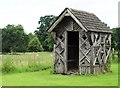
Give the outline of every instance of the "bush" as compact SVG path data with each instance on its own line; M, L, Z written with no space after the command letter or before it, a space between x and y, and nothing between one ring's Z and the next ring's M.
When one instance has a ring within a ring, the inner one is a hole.
M51 66L44 65L38 64L31 64L27 66L19 67L17 67L13 66L11 62L10 61L10 60L6 61L2 66L2 72L6 74L6 73L10 73L21 72L32 72L39 71L46 70L51 68Z
M14 65L13 67L12 60L10 59L6 59L6 60L2 65L2 72L5 73L10 73L16 71L16 69Z

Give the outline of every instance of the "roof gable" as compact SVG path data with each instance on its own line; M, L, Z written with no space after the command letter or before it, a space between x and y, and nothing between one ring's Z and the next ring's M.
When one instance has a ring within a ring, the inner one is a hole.
M62 21L65 16L71 16L80 27L86 31L88 31L86 29L80 22L73 14L73 12L72 14L69 8L66 8L59 16L55 22L49 27L47 31L50 32L61 22L61 19Z
M111 32L105 23L101 22L101 21L97 16L92 13L90 13L83 11L73 9L69 8L65 8L63 12L62 12L54 23L49 27L47 31L50 32L59 24L59 21L60 23L62 19L67 15L71 16L75 21L83 30L87 31L91 31L104 32L110 32L111 34Z

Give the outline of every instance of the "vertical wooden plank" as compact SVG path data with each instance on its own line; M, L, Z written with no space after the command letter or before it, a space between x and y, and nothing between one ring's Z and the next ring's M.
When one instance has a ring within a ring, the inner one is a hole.
M105 61L107 54L106 56L105 49L106 51L106 47L105 44L106 46L105 42L108 35L106 34L104 34L104 43L103 47L104 51L104 56L103 61L105 65Z
M81 47L81 40L80 36L81 38L80 34L81 34L79 30L79 74L82 74L82 68L80 63L81 55L80 49Z
M65 45L64 43L65 47L65 53L64 51L65 62L65 73L66 73L68 69L67 70L68 66L68 62L67 64L68 56L68 33L69 32L65 31Z
M52 32L53 34L54 44L53 48L54 54L54 59L53 57L54 61L53 59L54 63L54 67L52 68L54 68L54 72L56 72L56 68L55 70L56 66L55 68L55 62L57 57L56 56L55 48L56 46L55 42L57 42L56 37L56 32Z
M51 32L52 38L53 38L53 42L56 43L56 32Z
M56 72L56 68L55 70L56 67L55 67L56 55L55 49L56 45L54 43L53 51L54 49L54 59L53 57L54 61L53 59L54 63L54 67L52 68L54 68L54 72Z
M93 61L95 57L94 54L94 45L93 47L94 43L94 36L92 31L91 34L91 39L92 41L91 52L90 65L90 73L92 74L94 69L93 68L93 62L95 61Z
M111 64L110 53L111 53L111 34L108 34L108 41L109 41L109 44L108 45L109 45L109 48L107 52L107 55L105 61L106 63L104 68L106 71L110 71L110 64ZM107 44L106 44L107 45ZM108 48L108 47L107 47ZM114 57L114 56L113 56Z
M72 19L71 21L72 31L74 31L73 27L73 23L74 23Z
M110 47L111 45L111 34L109 34L109 35Z

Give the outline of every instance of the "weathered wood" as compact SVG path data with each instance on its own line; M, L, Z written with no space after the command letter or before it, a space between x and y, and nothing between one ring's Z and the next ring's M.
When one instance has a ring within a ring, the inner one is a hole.
M68 36L67 38L68 35L66 30L65 33L65 54L64 52L65 58L65 72L66 74L68 69L67 68L68 65L67 61L68 55L67 57L68 53L68 47L67 49L68 45L67 46L68 42L67 44L68 40L67 42L68 38L67 40Z
M106 33L107 33L111 34L112 32L113 31L105 30L99 30L87 29L90 31L99 33L97 32Z
M78 73L82 75L93 74L97 74L103 72L104 72L109 68L105 67L109 64L109 57L111 50L111 31L107 30L103 30L102 26L101 28L98 28L102 30L95 29L96 26L94 24L93 28L91 24L87 26L84 26L88 24L86 23L87 19L90 19L88 16L86 20L85 20L84 16L88 13L84 12L81 12L85 14L84 15L76 11L72 11L72 9L66 9L58 18L53 24L48 31L51 32L54 42L54 71L57 73L62 73L69 74ZM99 26L104 25L103 23L98 22L97 25L99 24ZM95 17L90 20L92 21L92 19L98 20L99 19ZM91 18L93 16L95 15L91 14ZM75 62L79 60L79 63ZM76 43L74 45L73 41L74 42ZM106 27L104 26L104 28L108 28ZM89 21L88 23L90 23L90 21L88 20ZM71 32L72 34L72 35L70 34ZM79 18L82 17L84 18ZM90 28L92 29L87 29ZM78 49L79 46L79 51ZM78 65L80 66L75 66ZM72 43L70 43L71 41ZM78 15L75 15L76 14ZM76 59L77 58L79 59Z
M80 61L81 61L82 55L80 48L81 48L81 33L79 31L79 74L82 74L82 69Z
M92 31L91 34L91 44L92 44L91 48L91 52L90 63L90 72L92 75L94 71L93 66L93 62L95 58L94 49L93 42L94 44L94 36Z
M56 65L57 56L55 52L56 47L55 49L56 45L54 43L54 49L53 47L54 53L54 61L53 59L54 63L54 67L53 65L54 71L55 73L56 71L55 66L56 68L55 64Z
M73 22L72 17L68 16L70 17L64 18L65 19L62 24L63 28L67 30L68 31L72 31L73 29Z
M107 54L104 60L105 64L107 61L107 60L109 57L111 51L111 47L109 46L109 50L108 48ZM108 36L106 40L107 41L109 41L105 43L108 43L104 46L107 47L108 47L107 45L111 45L111 35L106 35Z
M81 28L87 32L86 28L82 25L78 19L69 11L71 10L67 10L70 15Z
M65 53L65 43L63 42L65 38L64 33L62 34L60 35L64 38L61 38L57 36L56 37L56 41L59 43L56 43L54 47L56 49L54 50L56 57L55 55L55 59L56 59L54 63L55 65L54 64L55 68L54 66L56 73L64 73L65 71L66 62L65 64L66 60L65 59L65 54L61 54L64 53Z
M53 42L56 43L56 32L51 32L52 38L53 38Z

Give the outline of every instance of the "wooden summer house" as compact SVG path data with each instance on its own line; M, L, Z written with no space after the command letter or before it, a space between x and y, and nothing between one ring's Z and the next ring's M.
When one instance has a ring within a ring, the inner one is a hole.
M92 13L87 12L73 9L69 8L65 8L63 12L59 15L55 22L49 27L47 31L50 32L53 38L54 44L54 71L57 73L61 73L66 74L71 72L74 73L76 72L80 74L96 74L105 71L107 71L107 67L109 62L109 57L111 49L111 32L109 28L105 23L101 22L101 21L97 16Z

